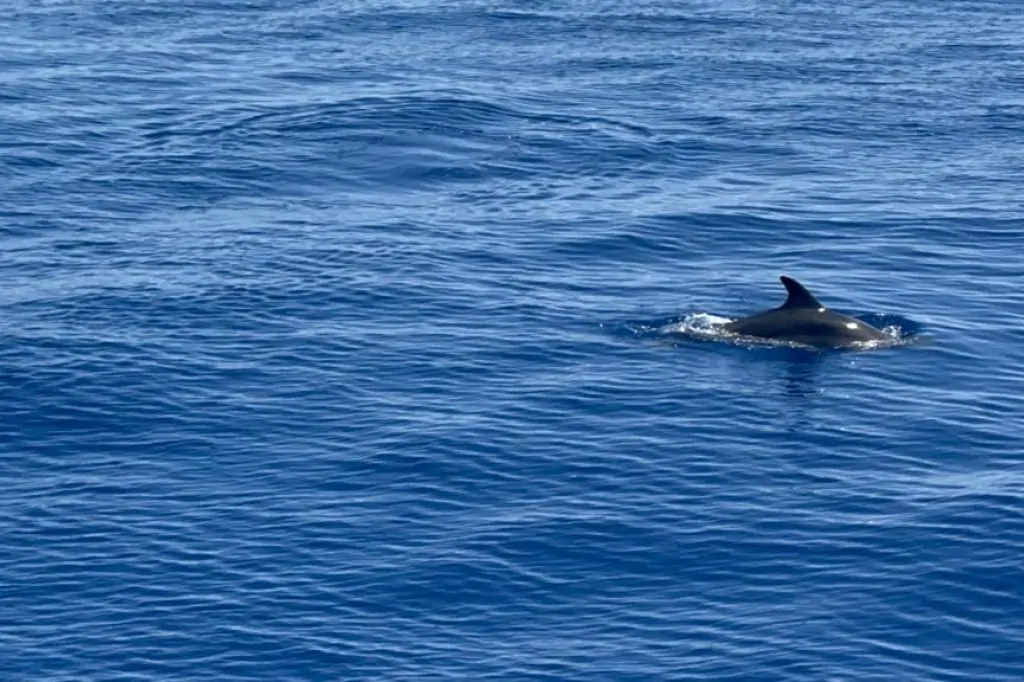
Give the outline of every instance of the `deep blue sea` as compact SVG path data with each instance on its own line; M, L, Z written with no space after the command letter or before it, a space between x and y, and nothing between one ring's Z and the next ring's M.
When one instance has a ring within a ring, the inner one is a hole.
M1024 659L1024 9L1012 0L697 1L637 0L12 0L0 16L0 681L5 682L461 681L1022 682ZM884 327L899 342L870 350L818 351L689 333L782 303L781 274L796 277L832 308Z

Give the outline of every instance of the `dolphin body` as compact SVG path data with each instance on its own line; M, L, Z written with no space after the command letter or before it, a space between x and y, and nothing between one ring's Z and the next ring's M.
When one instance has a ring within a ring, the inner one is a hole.
M725 330L738 335L796 343L819 348L842 348L888 339L883 332L857 319L829 310L798 281L782 275L780 279L788 293L787 299L781 306L740 319L725 325Z

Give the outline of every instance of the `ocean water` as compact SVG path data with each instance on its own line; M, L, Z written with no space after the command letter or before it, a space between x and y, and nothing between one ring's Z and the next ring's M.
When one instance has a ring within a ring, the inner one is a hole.
M13 0L0 18L0 680L9 681L645 681L650 680L983 682L1024 680L1024 24L1019 3L996 0L808 2L187 0ZM867 352L812 352L673 333L697 321L729 319L781 303L780 274L797 277L831 307L891 328L901 343Z

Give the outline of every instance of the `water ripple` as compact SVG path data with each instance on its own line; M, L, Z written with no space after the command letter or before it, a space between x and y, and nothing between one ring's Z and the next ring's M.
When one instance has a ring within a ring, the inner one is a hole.
M1024 296L1019 293L1021 20L998 2L761 5L571 2L251 2L82 2L15 3L4 16L0 238L0 477L7 493L0 504L0 675L9 680L435 680L1017 680L1021 678L1022 414ZM876 352L822 354L665 338L657 332L705 313L730 316L776 304L781 273L814 283L833 306L897 330L906 344Z

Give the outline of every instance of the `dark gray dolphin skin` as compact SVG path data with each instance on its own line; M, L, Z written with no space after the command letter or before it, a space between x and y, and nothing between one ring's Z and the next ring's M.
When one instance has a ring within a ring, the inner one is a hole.
M788 292L788 298L781 306L737 320L725 325L725 330L739 335L797 343L820 348L839 348L883 340L887 338L881 331L857 319L829 310L799 282L786 276L779 277Z

